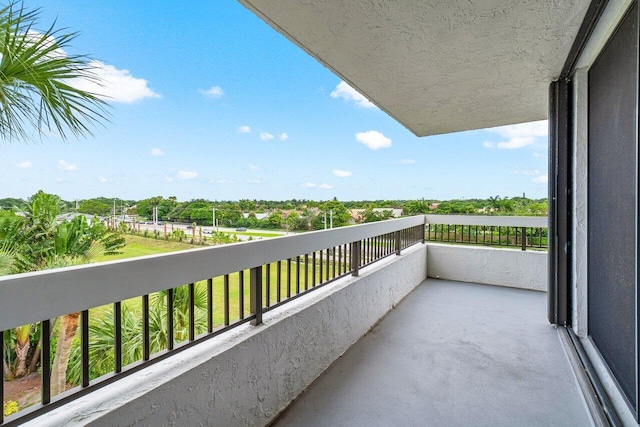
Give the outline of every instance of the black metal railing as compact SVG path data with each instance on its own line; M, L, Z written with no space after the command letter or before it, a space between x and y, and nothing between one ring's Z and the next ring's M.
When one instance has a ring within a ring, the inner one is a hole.
M426 224L426 240L432 242L439 242L504 247L515 247L524 250L528 248L535 249L547 249L547 228L539 227L501 226L477 225L437 224Z
M52 368L56 354L54 331L60 329L61 317L38 321L31 325L40 331L42 341L38 344L41 358L40 380L41 378L40 403L5 418L0 412L0 425L11 425L24 422L100 387L202 341L249 322L253 325L261 324L264 313L345 276L358 276L362 268L391 255L400 255L401 251L424 240L424 223L397 230L331 246L215 277L207 278L102 306L80 310L78 327L80 337L71 349L64 383L76 385L54 397L51 386ZM4 338L0 350L0 359L5 360L8 356ZM0 384L0 401L13 398L3 394L5 379ZM36 280L48 281L44 273ZM0 336L12 335L10 331L4 331Z

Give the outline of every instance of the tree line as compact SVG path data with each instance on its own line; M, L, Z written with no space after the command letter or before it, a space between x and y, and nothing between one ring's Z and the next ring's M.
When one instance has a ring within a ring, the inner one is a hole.
M473 199L435 200L431 199L407 200L339 201L337 199L322 201L292 199L283 201L242 199L238 201L214 201L203 199L180 201L174 196L168 197L157 196L136 201L101 197L69 202L61 200L62 211L83 213L105 217L112 215L136 216L140 220L148 220L153 218L153 210L157 207L158 219L162 221L189 223L208 226L213 225L213 208L218 225L228 227L245 227L267 229L281 229L298 230L321 229L325 227L325 216L328 226L331 221L334 227L338 227L353 223L380 221L391 217L391 209L401 209L403 215L427 214L460 214L545 216L548 208L547 199L531 199L524 197L507 197L493 196L486 199ZM26 202L20 199L8 198L0 200L0 209L9 209Z

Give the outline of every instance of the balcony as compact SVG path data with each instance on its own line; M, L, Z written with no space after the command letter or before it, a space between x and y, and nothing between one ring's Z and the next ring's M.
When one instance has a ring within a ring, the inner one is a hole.
M587 426L591 421L556 331L545 319L546 298L543 292L427 278L378 324L343 355L289 407L275 425L280 427L305 425L322 426L351 425L387 426L392 425L468 426L533 425Z
M291 402L296 400L277 422L283 425L331 425L372 421L408 424L427 419L441 425L466 424L472 420L487 424L526 422L582 425L591 421L558 333L545 319L545 315L546 252L528 250L547 219L525 218L416 216L402 219L227 246L0 278L0 331L31 323L41 325L43 334L41 403L4 419L2 425L129 424L141 422L152 424L264 425L274 421ZM82 372L80 385L53 397L48 382L54 347L49 341L52 318L81 311L80 337ZM459 223L463 235L488 235L486 229L471 231L461 225L510 227L512 235L520 231L517 249L487 247L487 243L474 247L425 242L425 225ZM92 373L90 315L106 304L113 307L113 373L96 377ZM123 310L132 298L139 301L141 360L123 365ZM167 337L166 348L154 352L149 338L149 295L164 291L163 325ZM187 333L178 334L176 304L179 289L187 290ZM198 329L193 295L201 289L208 294L203 329Z

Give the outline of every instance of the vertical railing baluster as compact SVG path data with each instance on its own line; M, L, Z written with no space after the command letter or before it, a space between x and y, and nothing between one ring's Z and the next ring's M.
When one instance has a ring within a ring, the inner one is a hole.
M287 287L287 298L291 298L291 283L292 285L291 278L292 269L291 267L292 259L288 257L287 262L287 279L286 283Z
M213 331L213 278L209 278L207 281L207 332L210 333Z
M240 270L242 271L239 271L239 280L238 284L239 294L239 317L241 320L244 319L244 270Z
M526 231L526 227L522 227L521 230L521 247L522 251L526 251L527 245Z
M44 405L50 403L51 397L51 345L50 341L51 335L50 324L50 320L48 319L41 322L41 336L42 340L41 355L41 403ZM2 352L3 342L0 342L0 359L2 359ZM0 390L0 402L4 402L2 395L2 390ZM0 380L0 388L4 387Z
M308 290L309 280L309 258L308 254L305 254L304 257L305 272L304 275L304 287L305 291Z
M149 318L149 294L142 296L142 329L143 359L144 361L148 361L150 357L150 341Z
M255 326L262 323L262 314L263 310L262 303L262 266L251 268L250 273L250 314L255 316L250 323Z
M195 284L190 282L188 286L189 302L189 341L195 341Z
M296 256L296 294L299 294L300 292L300 283L301 285L300 276L300 256Z
M224 277L223 289L224 309L224 325L227 326L230 324L230 286L230 279L227 273Z
M174 346L174 320L173 316L174 302L174 291L172 287L166 291L167 293L166 315L167 315L167 350L173 350Z
M266 285L265 283L266 290L265 288L266 294L266 307L270 307L271 297L270 295L271 291L271 263L267 264L266 265Z
M338 275L339 277L342 273L342 245L339 245L338 248Z
M401 255L401 231L399 230L395 232L395 239L396 255Z
M358 241L351 243L351 266L352 276L356 277L359 276L360 256L361 242L359 239Z
M328 247L325 251L325 255L326 259L325 263L326 273L325 277L326 281L329 281L331 277L330 274L330 263L331 265L330 258L330 251Z
M277 261L277 293L276 298L277 296L277 302L281 302L281 298L282 294L281 289L282 283L281 279L282 269L281 261Z
M316 283L316 252L315 250L312 254L312 281L311 286L314 287L315 287Z
M122 302L115 302L113 307L114 323L114 372L119 374L122 370Z
M319 252L319 266L318 264L319 272L319 282L317 283L322 284L323 282L323 257L323 251L321 250L317 252Z
M81 354L82 374L82 378L81 383L83 388L88 387L90 379L89 358L89 310L85 310L81 312Z
M541 228L539 228L538 231L538 236L539 246L537 247L541 248L543 247L542 242L543 233L543 229Z
M332 249L332 278L336 279L336 248L335 245Z
M359 265L361 267L366 264L366 259L368 248L368 241L366 238L361 240L360 252L359 253L360 258Z

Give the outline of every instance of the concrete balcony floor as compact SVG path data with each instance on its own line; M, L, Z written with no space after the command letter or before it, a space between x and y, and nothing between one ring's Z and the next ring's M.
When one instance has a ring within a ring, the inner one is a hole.
M474 284L428 279L412 292L376 326L353 346L307 389L273 425L279 426L463 426L530 425L581 426L592 425L591 418L557 332L546 320L546 293L540 292Z

